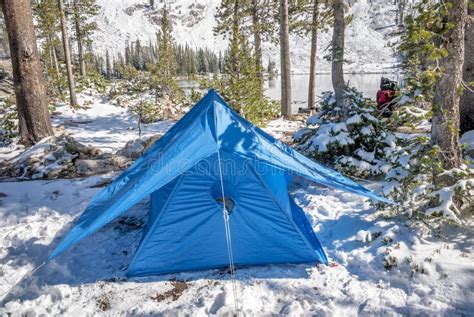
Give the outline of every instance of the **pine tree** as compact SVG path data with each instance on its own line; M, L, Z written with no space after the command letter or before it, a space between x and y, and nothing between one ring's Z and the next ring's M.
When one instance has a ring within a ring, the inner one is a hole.
M309 72L308 95L308 106L310 109L314 108L316 101L316 84L315 80L316 76L317 48L318 34L319 30L325 27L331 21L332 15L332 11L328 0L299 0L301 1L291 2L289 10L290 20L290 32L305 35L311 34L311 40L310 63Z
M347 88L344 79L343 69L344 57L344 37L345 29L344 6L344 0L333 0L332 9L333 7L334 22L332 44L332 83L335 94L336 101L339 106L343 107L344 92Z
M224 61L223 60L222 53L223 52L219 51L218 62L218 67L219 73L222 73L223 71L224 66L223 68Z
M139 39L138 38L135 42L134 47L132 61L132 65L138 70L143 70L143 66L142 49L141 43Z
M128 43L126 45L124 55L125 53L125 61L124 61L126 65L130 65L131 63L131 56L130 49Z
M56 39L56 35L60 30L60 24L57 18L59 15L59 13L56 0L46 0L35 3L33 8L33 12L37 21L37 31L36 33L39 40L40 38L44 42L42 46L43 51L51 56L54 48L57 43ZM53 61L51 61L49 66L51 67L55 66Z
M395 2L397 3L396 18L396 24L401 26L404 22L405 10L406 10L407 0L396 0Z
M288 0L280 0L280 46L281 80L281 109L282 115L286 117L291 116L292 109L291 108L292 103L291 88L291 69L290 58L289 35L288 3Z
M435 94L433 102L432 135L432 142L440 147L440 158L444 168L449 169L460 167L462 159L459 140L459 128L460 122L459 103L460 99L459 88L461 87L464 56L464 42L465 26L467 19L467 0L453 0L444 2L446 10L442 26L444 30L443 34L447 55L440 59L440 66L442 71L436 83Z
M27 146L31 146L45 137L53 135L53 132L48 113L47 101L41 76L40 56L39 56L33 24L31 2L28 0L19 0L11 1L1 0L0 2L5 20L9 40L13 71L17 113L18 113L20 137L21 142Z
M63 75L59 66L58 55L58 51L60 51L60 44L61 42L57 36L57 34L61 31L60 22L58 21L59 11L56 0L44 0L35 3L33 7L33 11L36 21L37 36L41 41L43 56L43 60L50 61L46 65L47 78L55 84L60 95L62 95L62 79Z
M470 5L468 10L469 14L465 32L465 55L463 75L463 79L465 87L463 95L461 96L460 107L461 118L460 125L461 132L463 133L474 129L474 53L474 1L470 0Z
M432 137L421 136L403 139L402 148L391 155L398 166L388 175L386 180L400 185L392 188L392 194L403 206L400 211L407 211L420 219L426 212L430 217L423 222L428 222L436 215L436 219L443 220L437 216L445 216L461 224L460 219L464 212L471 212L472 188L470 181L473 175L470 169L461 163L462 158L459 146L459 97L461 90L463 58L467 55L463 51L467 1L450 1L424 0L414 6L415 11L404 19L406 30L401 38L400 51L404 57L403 66L407 80L406 88L402 90L404 103L398 103L395 118L408 118L406 127L416 127L422 120L432 118Z
M319 23L319 14L320 16L319 7L319 0L313 0L313 7L311 29L311 43L310 64L309 83L308 88L308 108L312 110L315 106L316 86L315 80L316 74L316 69L317 47L317 42Z
M265 124L267 120L275 117L279 113L275 103L269 100L265 97L261 98L258 70L254 54L250 48L247 38L242 32L242 28L244 19L239 0L232 1L234 2L226 1L221 2L231 7L230 13L228 21L231 26L230 31L226 31L225 35L230 36L229 47L223 58L223 75L219 77L216 76L212 82L208 83L206 89L212 87L217 88L233 108L246 118L257 124Z
M112 65L110 59L109 51L107 49L106 52L106 78L109 79L111 78L113 74Z
M158 47L158 61L154 70L153 70L155 81L155 88L158 94L158 89L168 90L168 92L176 91L178 88L175 80L176 70L177 68L174 50L174 39L172 35L171 22L169 18L168 10L165 5L162 12L161 29L157 35Z
M61 24L62 38L65 60L68 80L70 100L70 107L76 107L78 104L75 89L75 81L72 66L68 33L67 29L67 22L65 14L65 9L63 0L58 0L58 6L60 17Z
M199 74L205 74L209 73L209 63L204 50L200 48L198 52L198 58L197 56L198 64L198 70Z
M99 12L100 7L96 4L96 0L73 0L72 9L72 20L74 24L75 38L77 43L78 51L78 56L80 73L81 77L86 75L86 66L84 48L86 46L90 46L92 41L91 36L97 29L97 24L94 22L90 22L91 18L97 15Z
M260 92L261 96L263 97L264 78L263 73L262 54L262 50L261 46L262 46L260 18L259 14L260 14L259 0L252 0L251 7L252 21L252 25L254 37L255 59L257 70L259 80Z
M253 47L255 58L255 63L258 71L257 75L259 79L261 96L263 97L264 71L262 56L262 44L264 40L275 39L276 30L275 23L277 22L278 8L277 2L266 0L244 0L238 1L238 5L235 7L235 1L231 0L223 0L216 14L217 25L214 29L214 32L225 36L231 34L235 15L239 15L240 31L244 37L253 37Z

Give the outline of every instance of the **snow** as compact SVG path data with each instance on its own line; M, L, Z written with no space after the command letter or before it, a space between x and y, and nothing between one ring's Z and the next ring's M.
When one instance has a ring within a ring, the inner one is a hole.
M75 140L84 144L99 148L105 152L113 153L122 148L127 142L138 138L138 127L137 118L131 115L127 108L115 106L105 97L101 98L84 94L80 94L78 99L80 104L90 104L87 109L73 110L67 105L61 105L57 107L57 111L61 113L53 118L53 124L58 125L63 125L67 130L71 132ZM172 126L173 122L167 121L159 121L159 122L148 124L142 124L142 136L150 136L156 134L163 134Z
M409 96L405 95L402 95L399 101L398 102L399 105L401 106L406 104L412 102L412 100Z
M93 37L95 49L103 53L108 50L115 55L119 53L123 54L127 42L131 43L140 38L141 44L148 44L149 41L156 42L156 35L161 26L154 20L154 16L160 17L159 11L163 8L163 1L156 1L155 9L149 8L149 0L97 0L97 4L101 7L99 14L94 20L97 24L99 31L95 32ZM173 35L178 43L187 44L193 47L203 48L207 46L216 51L222 51L227 47L226 42L220 37L214 37L213 28L216 24L214 16L220 0L170 0L165 3L168 7L173 24ZM193 11L198 12L202 10L196 10L195 4L203 5L203 10L194 23L190 23L189 18L193 15ZM140 5L144 7L134 7Z
M354 114L354 115L350 117L346 120L346 124L349 125L354 125L362 123L362 116L361 118L360 114Z
M395 7L392 0L368 1L364 0L353 3L348 9L347 15L352 15L353 19L346 29L345 71L352 73L377 73L392 72L397 61L394 53L393 44L398 40L397 36L393 36L395 29ZM97 24L99 29L93 36L94 50L105 54L106 49L114 55L119 53L123 55L126 44L140 39L141 43L146 44L150 41L156 42L156 34L159 30L159 12L163 7L163 2L155 1L155 9L150 8L147 0L97 0L97 4L101 6L99 14L94 20ZM166 4L169 9L173 24L173 34L177 43L187 44L192 47L201 48L207 47L215 52L224 51L227 47L227 40L222 37L213 35L213 28L217 25L214 17L221 0L167 0ZM310 35L301 36L292 34L290 38L292 69L293 74L308 74L310 51ZM327 74L330 70L330 63L323 57L328 54L328 49L333 33L329 30L319 32L317 62L318 72ZM270 58L279 67L279 48L273 44L266 42L263 46L263 54L264 66Z
M356 150L355 153L357 155L364 160L370 162L374 162L375 160L375 152L369 152L359 148L359 149Z
M466 150L474 150L474 129L463 134L460 140L460 142L466 146Z
M450 232L442 232L439 236L450 236L449 240L437 238L411 225L406 218L380 215L373 205L364 198L319 186L296 177L290 193L305 212L331 261L330 266L307 264L236 268L236 286L242 315L253 316L287 315L292 316L310 315L325 316L471 315L474 310L474 286L473 233L458 227L450 227ZM123 217L114 221L57 258L29 274L44 261L96 193L117 173L78 179L41 180L0 183L0 316L17 316L63 315L70 316L141 316L145 315L184 316L230 315L234 313L232 286L228 272L221 270L182 273L137 279L126 279L125 273L141 237L141 231L146 221L147 201L142 201ZM59 106L61 113L54 118L55 125L63 124L79 141L110 151L115 151L131 140L138 138L134 120L126 110L112 105L105 99L92 100L91 109L74 111ZM265 131L283 139L302 127L304 123L279 119L269 124ZM171 126L172 122L159 122L145 127L145 134L162 133ZM380 190L385 183L363 182L371 189ZM181 291L177 291L176 282L187 286ZM343 134L344 126L331 127Z
M374 209L365 200L352 195L301 183L292 192L298 203L303 205L312 224L334 264L330 266L290 265L238 268L236 275L240 304L245 315L261 315L284 314L295 316L303 314L320 315L396 315L400 314L429 315L433 313L446 315L472 312L473 306L471 287L474 279L468 272L473 269L472 253L472 239L461 244L449 242L449 250L444 242L417 237L409 228L395 224L395 220L380 220L374 217ZM190 273L185 273L138 279L124 279L124 272L140 239L141 229L134 229L115 221L57 259L41 268L16 288L8 297L0 314L5 315L12 312L14 316L29 313L55 315L116 315L120 314L137 315L225 315L233 312L232 289L228 274L218 270ZM27 272L44 261L48 254L64 235L74 218L78 216L98 189L90 187L104 180L96 176L81 180L67 180L2 183L3 198L0 208L0 232L2 244L0 255L2 262L0 293L4 293ZM186 281L188 287L178 299L158 301L151 299L172 289L171 279ZM145 218L146 206L144 201L128 213L127 217ZM388 254L397 259L397 266L388 271L383 268L383 259ZM104 300L110 306L104 313L99 307Z
M456 182L453 186L443 188L430 193L429 197L438 197L441 205L431 208L427 209L426 212L429 215L437 214L441 214L459 223L461 223L458 217L462 212L456 207L455 200L456 191L460 190L464 191L469 188L467 187L474 188L474 179L461 179Z

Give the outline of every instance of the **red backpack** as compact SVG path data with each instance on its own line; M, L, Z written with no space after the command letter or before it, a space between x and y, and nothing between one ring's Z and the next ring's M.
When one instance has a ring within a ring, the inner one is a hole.
M387 103L393 100L394 94L395 96L395 91L391 90L379 90L377 93L377 103L378 105L382 105Z

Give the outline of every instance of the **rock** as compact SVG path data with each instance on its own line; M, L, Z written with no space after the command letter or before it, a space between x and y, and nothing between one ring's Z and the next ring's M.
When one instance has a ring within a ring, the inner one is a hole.
M126 168L131 162L130 158L108 153L104 153L98 149L80 143L76 141L70 136L64 133L59 133L56 136L47 138L26 150L16 157L8 161L0 162L0 172L2 176L27 178L36 179L45 179L68 178L107 173L111 171L117 171Z
M113 156L109 159L109 163L113 166L113 169L114 171L124 169L128 167L130 165L131 161L129 158L122 156L115 156L117 155Z
M117 155L131 159L136 159L140 156L153 144L163 135L154 135L150 137L143 137L132 140L126 143L126 144L121 150L117 151Z
M110 164L105 160L82 159L79 159L75 161L75 165L77 172L78 176L91 176L91 175L107 173L113 171L113 170Z
M161 133L156 135L154 135L147 139L144 145L144 150L143 148L142 154L152 146L156 141L162 137Z

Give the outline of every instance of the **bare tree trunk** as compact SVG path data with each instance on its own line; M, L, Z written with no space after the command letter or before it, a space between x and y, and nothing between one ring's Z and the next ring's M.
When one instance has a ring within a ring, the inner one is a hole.
M34 31L32 13L30 0L0 0L1 5L5 20L9 41L10 51L12 62L14 82L14 86L19 123L19 129L21 142L27 146L31 146L45 137L53 135L53 130L51 126L44 87L41 76L40 58L37 47L36 36Z
M465 58L464 62L463 79L464 83L468 86L465 90L460 102L460 128L462 133L469 131L474 129L474 85L469 86L469 83L474 82L474 9L469 9L468 23L466 24L465 37Z
M56 48L54 46L50 49L52 49L52 54L54 67L56 71L58 77L60 76L60 72L58 60L57 55Z
M432 142L440 147L440 158L443 164L444 169L449 169L461 166L461 153L459 141L459 127L460 123L459 102L460 101L459 88L462 82L462 76L464 57L464 43L465 25L467 17L467 0L452 0L452 6L448 12L446 23L454 25L445 36L447 44L448 56L441 60L440 65L444 70L437 81L435 89L435 94L433 102L433 110L432 129L431 134Z
M63 0L58 0L58 5L60 13L61 24L63 45L64 47L64 53L66 65L68 81L70 97L70 103L71 107L76 107L78 104L76 95L75 90L75 81L72 66L71 58L69 41L67 27L67 23L64 11L64 5Z
M239 31L239 19L240 21L239 12L239 0L234 0L233 12L232 29L232 37L234 37L230 40L238 41L237 34ZM238 73L237 74L241 73L240 72L240 65L239 61L235 58L232 62L233 71Z
M78 49L78 56L80 68L80 76L85 76L86 74L86 69L84 55L84 50L82 40L82 35L80 26L80 22L78 17L76 17L74 22L75 26L77 43ZM78 4L79 0L74 0L74 10L76 10L75 14L79 15L79 11Z
M334 25L333 29L332 48L332 80L333 88L335 92L335 96L337 104L341 105L343 100L344 92L346 88L345 84L343 71L344 55L344 34L345 30L344 11L344 5L343 0L333 0Z
M53 43L55 43L50 35L48 38L49 43L51 60L51 64L55 71L57 76L59 77L60 75L60 73L58 61L55 47Z
M258 0L252 0L252 18L254 38L255 58L256 60L257 72L259 80L260 95L261 99L263 97L264 81L263 66L262 62L261 33L260 20L258 14Z
M290 59L289 36L288 6L288 0L280 0L280 46L281 68L281 111L283 116L287 117L291 116L291 105L292 101L291 94L291 70Z
M398 24L400 25L404 25L404 16L406 5L406 0L399 0L399 9L398 7L399 13L399 19Z
M317 52L318 26L319 27L319 0L314 0L313 6L312 19L311 32L312 30L311 41L310 64L309 80L308 93L308 109L315 109L316 88L316 84L315 80L316 74Z

